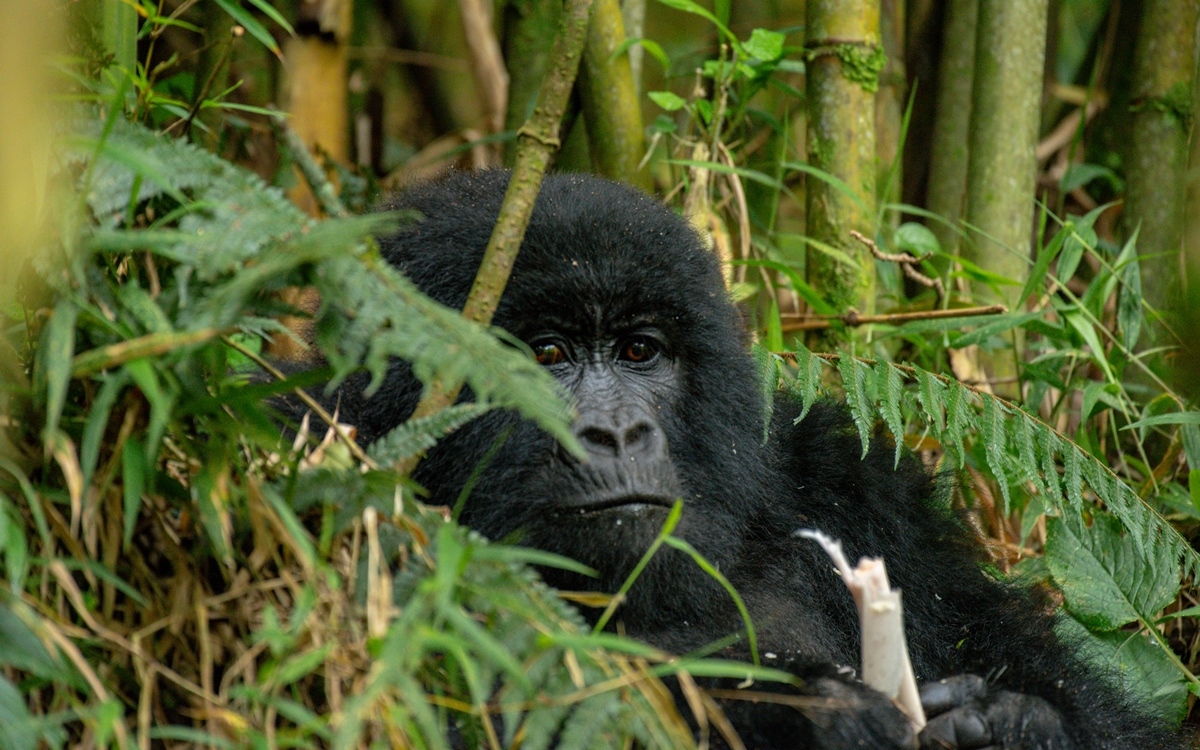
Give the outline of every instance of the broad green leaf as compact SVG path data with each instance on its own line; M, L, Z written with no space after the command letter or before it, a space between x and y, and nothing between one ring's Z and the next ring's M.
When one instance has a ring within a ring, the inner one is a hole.
M784 47L786 36L781 33L761 28L757 28L752 31L749 41L744 42L743 47L746 54L755 59L766 62L777 60L783 56Z
M1109 364L1106 352L1101 343L1093 323L1078 312L1069 312L1064 315L1072 327L1080 334L1091 351L1093 361L1100 366L1104 373L1107 381L1116 383L1116 378Z
M1008 313L992 316L985 316L973 321L956 321L956 325L961 327L965 324L980 323L973 331L954 338L951 343L951 348L960 348L985 342L992 337L1023 326L1030 321L1041 318L1044 314L1041 310L1027 313Z
M767 259L746 259L744 260L735 260L734 263L769 268L784 274L788 279L793 289L812 309L817 315L836 315L837 311L801 276L795 268L787 264ZM807 242L805 238L799 238Z
M39 638L11 608L0 604L0 664L14 668L48 681L65 681L73 685L80 683L60 662L47 651Z
M30 714L25 696L4 676L0 674L0 746L10 750L36 750L40 740L38 729L40 723Z
M718 19L715 15L691 0L658 0L661 4L671 8L703 17L715 25L719 31L731 44L735 50L740 50L740 42L727 26Z
M925 225L914 222L905 222L897 228L894 238L894 244L897 251L909 253L918 258L940 254L941 247L936 235Z
M679 96L669 91L655 91L647 93L648 98L664 110L668 112L673 112L683 108L686 104L686 100Z
M1119 680L1119 684L1112 687L1128 694L1154 714L1169 724L1178 725L1186 714L1188 703L1188 689L1186 679L1177 666L1153 638L1142 632L1116 631L1098 633L1089 631L1085 626L1071 617L1065 616L1059 619L1056 630L1063 641L1079 651L1088 661L1099 666Z
M1096 513L1091 528L1086 528L1078 517L1048 518L1045 559L1056 584L1062 589L1067 607L1075 617L1092 629L1113 630L1132 622L1152 623L1160 611L1175 599L1180 585L1178 561L1166 545L1151 545L1149 561L1140 555L1118 520L1106 514Z
M1148 417L1132 423L1121 428L1125 430L1155 426L1170 425L1187 425L1200 426L1200 411L1186 411L1184 412L1175 412Z
M865 212L869 212L861 196L846 183L834 175L803 162L783 162L780 166L783 170L799 171L825 182L847 198L858 205Z
M659 62L665 72L669 71L670 67L670 62L669 58L660 44L653 40L644 38L628 38L620 44L609 57L609 62L611 62L627 52L633 46L640 46Z

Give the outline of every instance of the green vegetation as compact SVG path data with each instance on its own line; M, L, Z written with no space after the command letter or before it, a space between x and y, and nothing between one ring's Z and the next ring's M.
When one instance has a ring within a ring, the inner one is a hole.
M529 565L581 568L575 561L487 541L454 523L458 508L426 508L404 472L444 435L490 409L515 409L568 445L571 410L551 377L507 338L431 301L382 260L371 236L414 218L370 211L382 190L452 164L492 164L497 143L516 142L551 60L545 31L562 15L542 2L506 3L501 39L513 85L503 134L472 129L478 101L463 92L461 28L420 21L444 2L356 2L347 114L361 136L356 166L313 155L272 107L287 38L306 32L290 3L89 0L73 8L59 74L55 147L39 186L46 220L0 308L0 747L446 747L451 722L472 747L687 747L696 743L682 713L705 705L674 706L659 677L713 674L787 683L793 677L757 666L671 653L586 627L575 606L613 611L620 599L547 590ZM783 3L769 13L755 4L662 0L646 9L645 37L614 45L616 3L604 5L607 25L584 52L591 89L563 115L561 167L590 168L652 187L708 237L754 330L765 395L786 389L807 404L826 394L848 401L865 448L877 425L960 482L953 503L970 512L1000 574L1048 588L1063 604L1062 633L1122 673L1165 718L1184 721L1199 694L1200 420L1193 368L1199 304L1175 312L1164 290L1143 297L1143 268L1200 268L1200 236L1181 207L1198 195L1195 52L1106 33L1128 9L1100 0L1062 1L1051 62L1009 93L988 85L988 66L963 68L962 34L948 36L940 91L975 100L937 102L937 119L911 94L895 161L876 163L874 103L883 70L878 4ZM406 359L431 391L470 387L478 402L425 412L370 447L319 407L300 425L283 424L271 400L366 372L376 388L391 358ZM1010 234L999 234L966 199L986 187L980 160L1029 177L1005 201ZM1144 203L1167 191L1174 222L1146 256L1147 225L1118 216L1127 185ZM1127 79L1157 55L1191 60L1158 89ZM326 365L299 373L274 359L280 343L298 340ZM1117 133L1169 128L1170 154L1129 146ZM1010 124L1001 92L1028 106L1022 145L1000 141ZM679 505L654 545L681 549L724 584L719 572L671 533ZM1018 24L980 42L1042 43ZM954 186L917 187L927 158ZM293 200L298 185L312 192L322 215L306 215ZM644 51L644 81L632 81L627 53ZM976 25L955 2L945 24ZM295 289L316 290L319 302L296 302ZM304 333L280 323L289 316L306 320ZM1042 91L1043 68L1060 77ZM1192 171L1182 168L1190 131ZM552 134L521 132L546 145Z

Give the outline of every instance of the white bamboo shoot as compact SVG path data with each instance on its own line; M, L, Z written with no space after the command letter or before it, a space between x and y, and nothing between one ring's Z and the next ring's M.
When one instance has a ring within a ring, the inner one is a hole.
M905 640L900 590L890 588L883 558L861 558L857 567L851 568L840 543L819 531L804 529L796 532L798 536L816 541L830 557L856 602L861 624L861 677L865 684L889 696L909 719L915 733L919 733L926 723Z

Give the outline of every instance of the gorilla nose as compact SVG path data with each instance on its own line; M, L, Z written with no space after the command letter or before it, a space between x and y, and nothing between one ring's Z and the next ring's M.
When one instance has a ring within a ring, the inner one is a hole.
M649 420L618 420L610 424L604 424L597 420L581 420L576 429L576 435L590 455L597 458L614 458L627 457L634 459L641 457L658 457L662 454L663 442L658 430Z

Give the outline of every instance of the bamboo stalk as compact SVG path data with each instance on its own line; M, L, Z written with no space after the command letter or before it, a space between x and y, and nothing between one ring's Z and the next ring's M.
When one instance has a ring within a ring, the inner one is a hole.
M597 171L607 177L634 185L644 190L650 189L649 172L639 168L645 148L640 107L629 58L625 55L612 56L625 39L625 31L618 0L595 0L579 73L578 88L582 110L585 118L590 151Z
M971 244L964 248L964 255L983 268L1021 282L1026 276L1029 265L1039 121L1048 0L982 0L979 7L968 165L968 221L975 229ZM982 299L996 297L986 286L978 285L973 290ZM1005 299L1011 304L1021 288L1014 286Z
M838 178L852 189L859 200L851 198L821 179L806 179L807 234L814 240L837 248L858 261L857 267L839 261L810 247L807 262L808 279L837 310L857 309L868 314L873 310L875 280L871 255L863 246L849 239L851 229L874 237L876 167L875 130L875 94L885 58L879 37L880 11L878 0L810 0L807 6L808 96L807 147L809 164ZM845 339L845 331L828 330L810 337L810 349L833 349Z
M505 129L515 131L526 121L535 106L540 86L550 62L550 54L555 32L562 12L562 3L556 0L523 0L505 4L505 55L509 76L508 101L506 110ZM517 143L513 141L507 146L506 161L510 166L515 158Z
M970 241L962 249L963 256L987 271L1021 282L1027 277L1030 261L1037 165L1036 159L1049 0L981 0L977 19L976 60L973 83L967 181L967 218L971 228ZM1017 375L1017 359L1021 341L1019 328L1014 334L1014 350L1007 352L978 351L978 361L989 381L1008 382ZM1021 286L1009 286L999 293L986 284L975 282L971 290L976 301L1016 304ZM1015 386L1011 386L1008 395L1015 395Z
M946 223L930 222L930 228L947 254L957 255L961 236L956 230L965 213L968 151L978 0L950 0L947 4L941 64L938 76L938 88L933 130L927 201L927 209L945 218ZM948 263L942 262L942 271L948 269Z
M1126 174L1125 210L1122 222L1127 237L1140 228L1138 242L1144 298L1154 307L1162 309L1179 289L1187 171L1191 97L1196 55L1196 32L1200 6L1195 0L1145 0L1135 55L1132 109L1132 132Z

